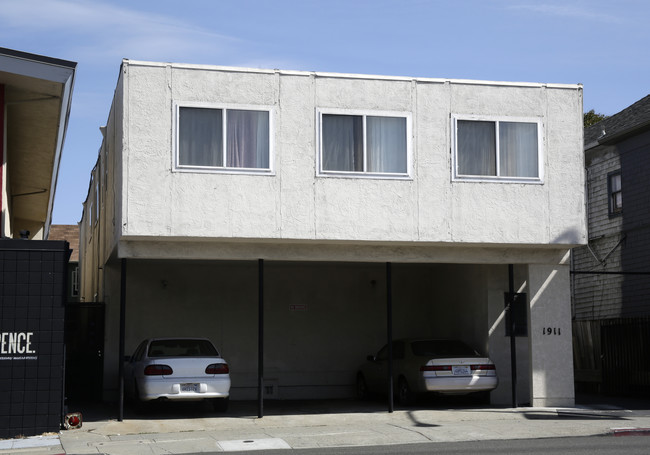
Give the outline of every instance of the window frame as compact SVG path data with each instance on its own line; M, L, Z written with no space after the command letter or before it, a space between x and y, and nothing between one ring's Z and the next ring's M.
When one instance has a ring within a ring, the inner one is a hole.
M622 192L623 188L622 181L622 174L620 169L607 173L607 186L608 208L608 214L613 217L621 215L623 211ZM612 177L618 176L620 180L620 187L621 189L615 192L612 189ZM614 193L621 193L621 203L620 207L615 207L613 199Z
M316 174L319 177L365 178L376 179L405 180L412 180L413 159L412 132L412 112L402 111L367 110L347 109L325 108L316 108L317 133ZM363 132L363 145L364 169L367 165L367 117L391 117L404 118L406 121L406 172L402 173L358 171L323 170L323 125L322 121L323 115L359 116L362 117Z
M481 182L504 183L544 184L544 160L545 156L544 143L545 132L543 118L541 117L519 117L480 115L451 114L451 179L455 182ZM499 156L499 128L498 124L502 122L511 123L533 123L537 125L537 133L538 177L498 176L500 163ZM495 122L496 154L496 170L497 175L493 176L485 175L470 175L458 173L458 145L457 124L459 120L462 121L474 121Z
M274 130L274 124L275 110L273 106L267 105L236 104L228 103L197 102L189 101L175 101L173 104L173 132L172 136L173 144L173 158L172 171L177 172L204 173L260 175L275 175ZM262 112L268 112L269 116L269 168L251 168L220 166L210 166L186 165L180 164L180 112L181 108L192 108L222 110L222 153L224 153L224 164L225 158L227 139L227 110L234 110L253 111Z

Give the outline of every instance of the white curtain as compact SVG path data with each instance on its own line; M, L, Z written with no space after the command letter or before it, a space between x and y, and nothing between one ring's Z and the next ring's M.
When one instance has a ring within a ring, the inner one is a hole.
M368 116L366 120L367 138L367 169L369 172L388 173L407 173L407 144L406 119L397 117L376 117Z
M322 170L356 172L397 173L407 173L407 150L406 119L397 117L380 117L370 116L366 117L366 165L364 169L364 156L363 117L354 115L343 115L323 114L322 119Z
M227 128L226 167L269 169L269 113L265 111L237 110L227 110Z
M457 172L461 175L475 175L496 176L496 143L495 122L483 121L473 121L457 120Z
M222 111L217 109L191 108L181 107L179 114L179 165L208 166L222 166Z
M322 114L322 170L335 171L363 172L363 125L361 116Z
M538 135L536 123L513 122L499 122L499 150L500 172L500 176L533 177L539 177L538 156Z

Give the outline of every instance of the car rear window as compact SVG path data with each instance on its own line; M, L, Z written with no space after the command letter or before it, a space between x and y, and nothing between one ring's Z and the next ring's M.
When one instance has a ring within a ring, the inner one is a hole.
M169 339L167 340L155 340L151 342L148 351L148 357L190 357L213 356L219 356L218 352L209 340L191 339Z
M414 355L419 356L446 357L472 357L477 355L476 351L461 341L457 340L421 340L410 343Z

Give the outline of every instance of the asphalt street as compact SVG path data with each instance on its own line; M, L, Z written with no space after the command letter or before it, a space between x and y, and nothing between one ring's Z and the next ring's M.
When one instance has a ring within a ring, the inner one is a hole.
M638 436L626 437L609 436L525 439L484 441L406 444L382 446L350 447L342 447L314 449L301 449L240 451L236 453L243 455L380 455L384 454L399 455L436 454L463 455L479 453L483 455L497 454L522 455L544 455L553 454L576 455L647 455L650 451L650 437ZM202 452L190 455L206 455L206 452ZM220 454L224 453L215 451L210 454Z

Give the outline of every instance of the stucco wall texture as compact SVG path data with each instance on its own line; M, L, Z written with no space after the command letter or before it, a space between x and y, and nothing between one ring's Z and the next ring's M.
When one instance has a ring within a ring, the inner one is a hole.
M518 337L517 389L522 403L572 405L573 390L567 250L586 242L581 86L352 75L126 61L122 65L100 155L105 158L94 180L101 183L99 223L90 223L87 200L82 225L83 294L86 299L106 302L106 349L104 387L107 394L116 391L120 286L120 258L128 259L126 349L132 349L142 337L174 330L190 334L202 331L215 339L233 365L233 398L252 398L255 393L255 356L246 334L257 329L249 314L255 302L255 261L264 258L268 275L266 292L268 311L269 349L284 353L267 361L282 398L303 398L304 387L325 389L308 396L350 396L357 362L383 342L384 325L375 321L384 310L381 279L384 261L395 263L395 336L431 333L462 337L490 355L498 366L501 386L491 395L494 403L508 403L510 396L510 344L504 333L504 292L508 290L507 264L515 264L515 290L528 294L528 337ZM255 174L180 170L175 168L176 106L189 103L218 107L257 106L271 111L271 172ZM363 176L321 176L318 172L318 109L350 110L356 113L391 112L409 116L411 151L407 175L394 178ZM453 177L452 116L540 119L542 176L538 182L457 181ZM295 341L309 329L325 334L329 322L347 326L345 342L358 347L341 357L328 352L330 361L316 365L300 360L285 366L284 361L321 348L319 339L304 345ZM178 301L191 312L212 315L187 326L177 324ZM308 311L292 312L290 302L308 303ZM292 320L297 330L276 330ZM155 313L156 324L143 324ZM327 385L314 378L329 377ZM339 280L349 284L337 290Z
M411 242L437 244L479 244L572 247L586 242L582 140L582 90L580 85L519 84L399 78L256 70L127 61L123 63L121 90L116 93L124 107L123 135L126 146L123 152L121 235L125 238L243 239L299 241ZM175 104L190 102L271 107L272 172L263 176L226 173L179 172L174 168ZM412 149L410 177L395 179L382 178L317 176L317 108L404 112L412 117ZM539 118L543 126L543 177L541 183L517 183L453 181L451 174L451 114Z

